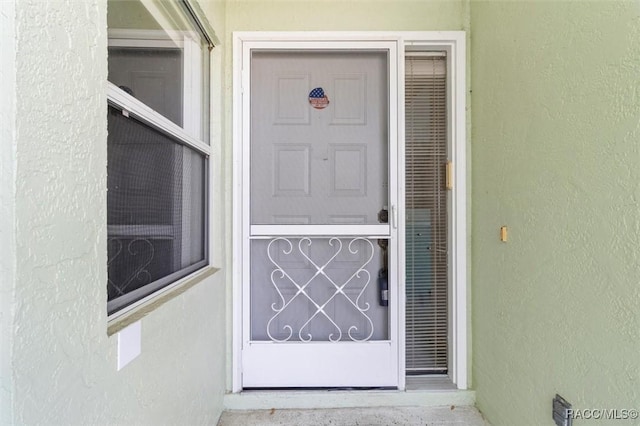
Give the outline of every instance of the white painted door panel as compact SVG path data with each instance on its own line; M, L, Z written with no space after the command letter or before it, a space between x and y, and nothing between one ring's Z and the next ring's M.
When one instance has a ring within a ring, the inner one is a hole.
M265 52L253 54L251 64L251 224L377 224L377 212L388 204L388 117L387 52ZM309 95L313 88L321 88L330 101L325 109L314 109L309 102Z

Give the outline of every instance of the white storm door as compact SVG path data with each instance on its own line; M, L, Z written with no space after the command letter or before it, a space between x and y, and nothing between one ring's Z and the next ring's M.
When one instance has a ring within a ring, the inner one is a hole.
M285 387L396 387L398 383L396 234L395 225L396 171L395 164L396 141L390 117L395 115L396 104L390 88L396 77L394 41L359 48L299 48L295 50L247 49L244 56L249 65L248 87L244 92L245 114L249 115L248 137L245 141L245 215L244 238L242 383L244 388ZM378 217L381 210L388 211L388 219Z

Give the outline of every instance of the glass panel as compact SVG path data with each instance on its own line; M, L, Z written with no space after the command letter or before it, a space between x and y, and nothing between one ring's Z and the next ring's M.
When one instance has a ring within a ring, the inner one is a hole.
M251 92L251 224L326 224L378 224L378 212L388 205L388 53L384 51L320 51L266 52L252 53Z
M183 126L183 59L182 50L178 48L149 49L118 47L109 47L109 80L131 95L135 97L179 126Z
M448 296L447 191L445 187L445 165L447 161L447 146L446 61L444 57L422 56L409 57L405 61L406 177L406 367L407 374L446 373L448 362Z
M252 240L251 245L251 340L262 341L284 341L303 342L334 341L351 342L375 340L385 340L389 338L388 308L381 300L381 291L386 287L383 252L377 240L358 238L280 238L264 240ZM386 292L382 298L388 301Z
M198 138L206 140L200 113L206 113L208 101L206 86L208 51L206 40L202 37L190 15L183 10L178 1L136 0L126 1L108 0L109 47L108 80L178 125L186 129ZM185 115L185 111L189 112L190 116Z
M108 301L115 300L205 259L205 160L202 155L182 145L152 128L132 118L125 118L118 109L110 107L108 118L108 165L107 192L109 277L108 284Z

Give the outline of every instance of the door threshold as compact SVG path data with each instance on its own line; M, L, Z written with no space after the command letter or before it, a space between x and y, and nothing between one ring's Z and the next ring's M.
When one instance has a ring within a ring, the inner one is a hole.
M279 387L281 388L275 387L264 388L256 387L250 388L244 388L241 392L260 392L305 391L307 392L312 391L376 391L382 390L387 391L396 391L398 387Z
M457 390L457 386L454 384L449 376L444 374L429 374L427 375L407 375L405 379L405 385L407 391L425 390L430 391L453 391Z
M475 391L471 390L447 389L413 389L404 391L389 389L352 390L326 389L314 389L280 390L271 389L269 390L246 390L239 393L225 394L224 399L224 408L228 410L293 409L338 408L382 407L415 406L425 407L442 406L473 406L475 402Z

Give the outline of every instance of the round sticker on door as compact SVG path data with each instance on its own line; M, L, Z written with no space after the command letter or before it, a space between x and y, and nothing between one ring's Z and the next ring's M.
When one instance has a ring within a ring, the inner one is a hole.
M330 103L328 98L325 94L323 88L319 87L312 90L309 95L309 102L312 107L316 109L323 109L327 107Z

